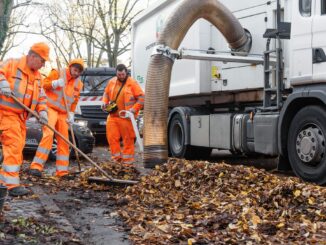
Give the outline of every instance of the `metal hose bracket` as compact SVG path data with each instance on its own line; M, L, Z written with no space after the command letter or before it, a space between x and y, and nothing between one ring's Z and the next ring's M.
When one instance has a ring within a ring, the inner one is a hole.
M153 49L153 51L151 55L151 56L156 55L162 55L169 58L170 59L174 62L175 60L179 58L180 54L178 51L179 50L174 50L169 47L162 44L158 44L160 45L156 45Z

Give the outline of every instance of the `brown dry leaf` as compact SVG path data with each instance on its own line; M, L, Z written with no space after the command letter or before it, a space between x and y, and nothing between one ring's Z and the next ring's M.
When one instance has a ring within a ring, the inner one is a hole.
M157 225L156 227L160 230L166 233L169 233L170 231L170 226L168 224L164 224L162 225Z
M297 197L301 195L301 191L299 190L295 190L293 193L295 197Z
M260 222L261 224L261 219L258 217L260 216L258 216L254 214L253 213L251 220L254 226L257 226Z
M189 245L193 245L191 244L196 243L196 240L194 238L189 238L187 242L188 244Z
M276 225L277 229L278 227L279 229L284 227L286 225L284 223L280 223Z
M181 187L181 183L180 180L176 180L175 183L175 187L178 187L176 188Z

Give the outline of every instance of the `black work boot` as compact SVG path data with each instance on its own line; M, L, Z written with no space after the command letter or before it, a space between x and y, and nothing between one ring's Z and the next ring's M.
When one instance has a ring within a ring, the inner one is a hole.
M30 169L29 172L29 174L35 177L41 178L42 176L42 172L37 169Z
M31 192L29 190L22 186L19 186L15 187L9 190L8 192L10 196L13 196L15 197L27 195Z

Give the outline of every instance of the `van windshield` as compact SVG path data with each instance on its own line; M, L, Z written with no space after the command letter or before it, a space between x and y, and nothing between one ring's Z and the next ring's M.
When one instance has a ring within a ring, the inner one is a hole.
M113 76L91 76L85 75L87 76L82 76L81 79L83 83L83 90L81 91L81 95L86 96L84 95L93 96L97 96L102 95L108 82L112 77Z

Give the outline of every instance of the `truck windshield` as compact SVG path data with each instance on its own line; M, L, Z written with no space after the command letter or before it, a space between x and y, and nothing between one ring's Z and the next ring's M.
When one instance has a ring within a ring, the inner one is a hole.
M102 95L108 82L112 77L113 76L82 76L81 79L83 83L83 90L81 91L81 95L89 95L87 96L96 95Z

